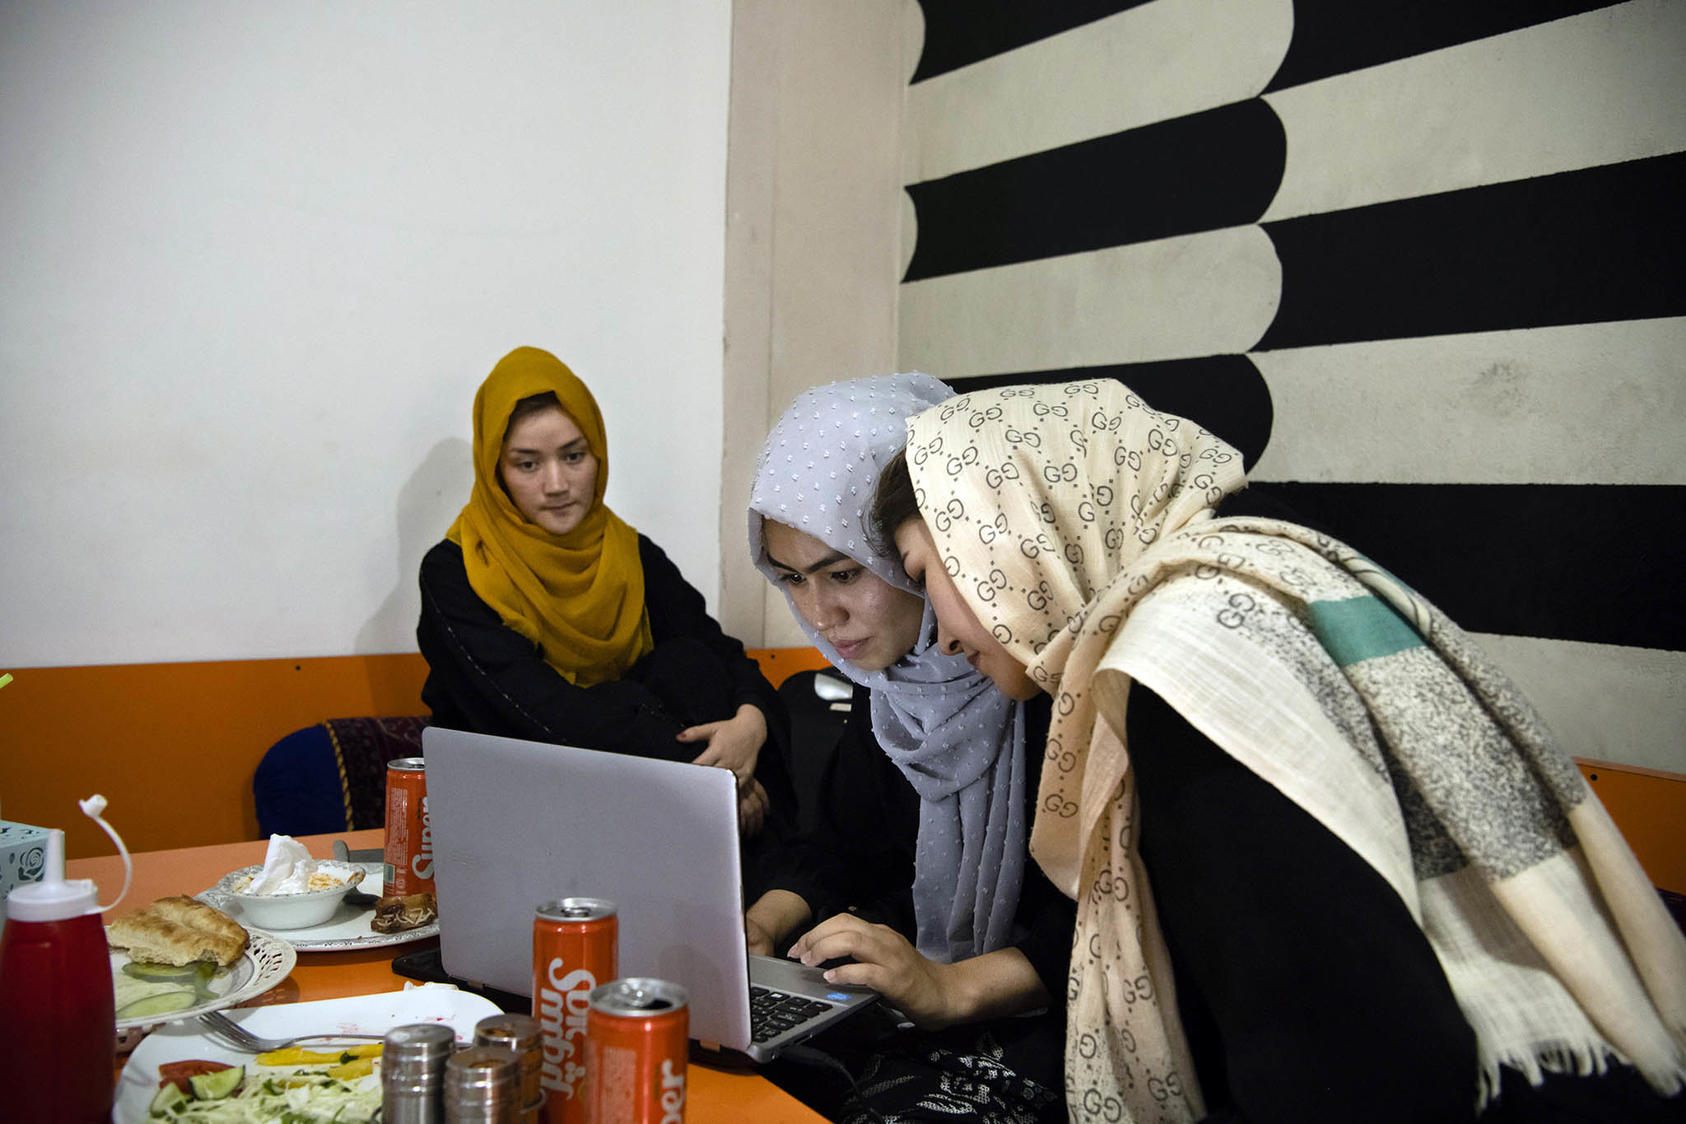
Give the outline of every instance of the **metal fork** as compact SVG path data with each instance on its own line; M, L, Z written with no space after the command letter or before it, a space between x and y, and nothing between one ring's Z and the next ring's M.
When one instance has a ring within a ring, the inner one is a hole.
M266 1038L255 1034L218 1011L210 1011L199 1014L198 1019L208 1033L229 1047L243 1052L263 1053L286 1048L296 1043L308 1041L344 1041L349 1040L382 1041L385 1036L353 1033L329 1033L301 1035L284 1038Z

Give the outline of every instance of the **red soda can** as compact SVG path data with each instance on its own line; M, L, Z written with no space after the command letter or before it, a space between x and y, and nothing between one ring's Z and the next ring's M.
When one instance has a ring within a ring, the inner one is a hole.
M618 918L615 903L587 897L569 897L537 906L533 930L533 1015L539 1020L542 1046L541 1085L545 1094L544 1124L582 1124L586 1120L583 1077L586 1071L585 1038L591 991L618 975Z
M382 895L388 897L434 892L434 864L423 757L397 759L388 763L387 774L384 863Z
M586 1120L591 1124L682 1124L685 1111L688 1055L688 1001L685 989L674 982L648 978L624 978L600 986L591 993L586 1043Z

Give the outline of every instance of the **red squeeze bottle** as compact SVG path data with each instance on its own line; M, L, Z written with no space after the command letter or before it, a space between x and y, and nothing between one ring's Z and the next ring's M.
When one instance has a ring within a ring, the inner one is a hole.
M0 1053L0 1088L4 1088L5 1116L20 1121L61 1121L71 1124L108 1124L114 1095L115 1046L114 994L108 946L93 881L64 879L64 832L55 828L49 832L43 882L19 884L8 894L5 926L0 938L0 1027L7 1028L9 1044Z

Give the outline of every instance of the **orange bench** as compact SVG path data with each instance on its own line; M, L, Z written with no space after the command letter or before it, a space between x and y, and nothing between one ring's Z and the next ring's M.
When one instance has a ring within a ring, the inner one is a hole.
M9 667L17 679L0 694L0 809L10 821L66 828L69 857L106 854L111 842L76 811L76 800L98 790L111 801L111 819L137 852L255 838L257 828L250 781L262 754L282 735L335 715L397 716L422 713L419 694L427 668L418 653L373 656L23 669ZM1578 763L1658 887L1686 895L1686 775L1585 759ZM750 650L775 686L796 672L827 666L815 648L800 647Z

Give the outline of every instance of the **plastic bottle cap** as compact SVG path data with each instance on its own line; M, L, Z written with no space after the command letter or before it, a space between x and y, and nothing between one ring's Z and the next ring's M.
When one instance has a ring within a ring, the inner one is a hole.
M45 865L41 882L22 883L7 893L7 921L42 922L65 920L91 913L99 912L97 887L91 879L64 879L64 838L62 829L51 829L48 833Z

